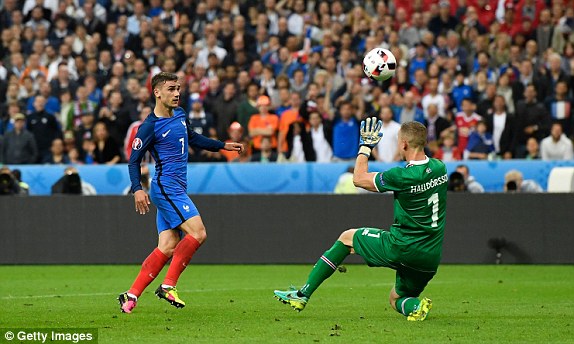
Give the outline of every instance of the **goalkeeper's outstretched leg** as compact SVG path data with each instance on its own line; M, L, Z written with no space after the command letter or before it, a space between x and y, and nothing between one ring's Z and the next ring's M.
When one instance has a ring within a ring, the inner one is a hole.
M314 266L304 286L298 290L289 290L285 291L275 290L274 294L277 299L282 302L291 305L296 311L300 311L304 309L309 299L313 293L321 284L325 280L330 277L349 254L354 253L352 246L353 239L356 229L349 229L341 234L335 244L320 257Z

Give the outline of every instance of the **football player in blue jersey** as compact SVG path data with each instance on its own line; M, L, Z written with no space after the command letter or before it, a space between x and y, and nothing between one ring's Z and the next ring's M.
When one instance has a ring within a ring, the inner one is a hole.
M230 142L226 143L204 137L191 130L184 110L178 106L180 98L180 85L177 74L162 72L152 77L152 88L156 103L154 110L140 126L132 144L132 152L129 163L129 171L135 202L135 211L143 215L149 211L150 198L157 208L157 217L156 222L159 235L158 246L144 261L138 276L129 290L118 296L121 312L131 313L144 289L156 278L168 260L172 259L164 281L155 292L158 297L164 299L177 308L185 307L185 302L179 298L176 287L177 281L195 252L206 239L206 230L198 211L187 194L187 170L188 146L213 151L224 150L241 152L244 148L241 143ZM156 163L149 195L143 190L140 181L140 162L148 150Z

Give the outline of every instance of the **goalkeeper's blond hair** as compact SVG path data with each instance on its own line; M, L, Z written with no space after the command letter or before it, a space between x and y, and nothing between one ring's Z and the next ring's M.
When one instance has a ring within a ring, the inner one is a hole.
M423 150L426 144L427 138L427 129L424 125L420 123L415 121L410 121L412 122L407 122L401 125L400 132L402 139L406 140L410 147L415 150Z

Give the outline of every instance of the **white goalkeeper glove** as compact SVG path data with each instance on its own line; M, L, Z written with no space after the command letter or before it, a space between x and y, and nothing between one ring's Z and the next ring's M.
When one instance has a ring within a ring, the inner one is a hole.
M373 148L378 144L381 139L383 135L382 131L382 127L383 123L375 117L374 117L361 121L360 132L360 146L359 153L369 157Z

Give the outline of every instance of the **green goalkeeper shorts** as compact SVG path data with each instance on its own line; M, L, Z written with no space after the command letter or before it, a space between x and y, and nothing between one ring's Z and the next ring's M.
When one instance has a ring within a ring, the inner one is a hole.
M369 266L374 267L387 267L396 270L396 276L395 289L398 295L402 297L407 296L418 297L436 273L436 271L428 271L420 270L415 267L411 267L404 258L405 252L401 247L391 243L390 232L379 229L363 227L356 230L353 239L353 247L356 253L362 257ZM408 255L413 254L410 251Z

